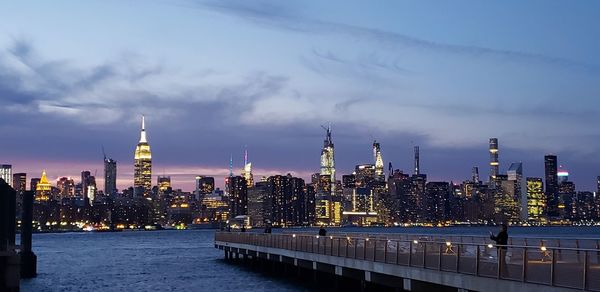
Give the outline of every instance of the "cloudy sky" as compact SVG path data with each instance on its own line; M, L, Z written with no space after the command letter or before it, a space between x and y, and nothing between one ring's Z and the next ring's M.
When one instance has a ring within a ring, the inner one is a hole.
M119 163L119 188L132 185L133 151L139 137L140 114L146 114L149 140L153 151L154 174L172 175L174 187L190 190L196 174L220 176L227 175L230 154L234 157L235 171L239 173L246 144L257 176L288 172L305 177L317 171L324 132L319 125L332 123L338 173L350 173L356 163L370 162L372 140L381 141L384 161L409 172L413 145L421 145L422 168L432 179L461 181L469 177L472 165L481 167L482 178L487 176L487 138L499 137L501 170L505 171L512 161L523 161L526 176L543 176L543 155L556 153L580 189L595 189L596 176L600 174L600 132L598 119L600 108L600 2L588 1L381 1L0 1L0 132L0 163L12 164L14 171L36 176L45 168L52 179L62 175L78 176L82 169L102 174L102 148Z

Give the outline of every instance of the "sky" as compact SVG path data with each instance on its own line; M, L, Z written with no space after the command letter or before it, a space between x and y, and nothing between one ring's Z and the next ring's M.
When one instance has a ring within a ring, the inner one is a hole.
M600 2L594 1L147 1L59 1L0 1L0 149L0 164L13 164L13 172L27 172L29 177L37 177L46 168L50 180L62 176L79 177L82 170L91 170L102 188L102 146L108 156L118 161L119 189L133 185L133 152L139 138L140 118L144 113L153 157L153 175L171 175L174 188L192 190L195 175L213 175L220 179L229 173L229 157L233 156L235 174L242 169L244 149L248 149L255 176L291 173L306 178L319 170L319 157L325 133L321 126L332 123L337 174L350 174L356 164L372 162L372 140L380 141L384 162L410 173L413 145L421 147L421 167L431 180L460 181L468 179L473 166L478 166L483 179L489 174L487 144L490 137L499 138L501 172L506 171L511 162L524 162L524 176L543 176L543 156L553 152L580 190L596 190L596 178L600 173L600 134L597 126L600 109Z

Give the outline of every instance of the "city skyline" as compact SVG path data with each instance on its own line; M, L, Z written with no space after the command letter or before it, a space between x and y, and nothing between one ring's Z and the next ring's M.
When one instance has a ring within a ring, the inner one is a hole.
M91 2L85 6L69 3L0 3L0 16L7 21L0 33L0 99L6 104L0 111L4 118L0 126L10 138L2 145L0 163L13 164L13 169L37 178L45 168L51 180L61 176L78 177L83 169L102 174L103 164L101 146L119 163L118 189L128 188L133 180L132 143L137 141L140 114L148 116L153 155L154 175L171 175L174 188L192 189L195 175L227 176L229 156L233 155L236 173L240 173L244 145L248 145L254 176L292 173L305 179L317 171L322 137L321 124L333 122L337 174L351 173L355 165L371 161L371 141L380 141L384 162L411 173L413 146L421 146L421 168L432 181L461 181L469 178L473 166L478 166L487 178L487 138L496 136L500 142L500 173L504 173L511 162L523 162L525 176L544 177L543 156L552 152L567 169L579 189L594 190L600 164L595 126L600 66L598 29L588 25L599 9L597 4L579 6L566 2L547 5L536 2L513 4L511 9L460 2L447 6L443 16L431 8L432 3L390 3L386 10L349 2L310 2L281 4L277 2L183 1L175 3L145 3ZM487 18L486 26L472 26L473 15ZM111 16L110 21L100 21L98 11ZM345 15L327 12L342 7ZM127 38L135 34L137 42ZM231 48L248 48L242 52Z

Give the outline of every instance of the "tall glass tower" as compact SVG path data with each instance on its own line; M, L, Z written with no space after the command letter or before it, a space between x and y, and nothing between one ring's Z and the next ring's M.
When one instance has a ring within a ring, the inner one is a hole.
M152 186L151 177L152 179L152 160L150 147L147 140L145 128L145 118L146 117L142 116L142 122L140 138L139 142L136 147L134 155L134 187L139 188L137 187L143 188L143 195L149 197Z
M490 183L495 182L496 178L499 174L498 148L498 139L496 138L490 138L489 141L490 163L489 162L490 168L490 176L489 181Z

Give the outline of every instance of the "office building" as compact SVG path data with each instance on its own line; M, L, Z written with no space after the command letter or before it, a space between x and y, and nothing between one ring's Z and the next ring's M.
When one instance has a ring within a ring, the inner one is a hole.
M26 173L17 173L13 174L13 188L18 192L22 192L26 191L27 177Z
M134 188L142 191L142 194L136 194L136 196L149 196L151 191L152 185L151 181L152 177L152 158L150 146L147 139L145 128L145 118L146 117L142 116L142 123L141 128L140 139L136 147L134 154Z
M532 223L542 224L546 222L546 199L545 194L543 190L543 183L541 178L529 177L526 178L527 192L528 219Z
M0 164L0 179L2 179L10 186L14 185L13 184L13 178L12 169L12 165L4 164Z
M104 195L116 195L117 191L117 163L114 159L108 158L105 155L104 160Z
M227 177L225 181L229 200L229 207L230 211L229 214L231 218L242 215L248 215L248 201L247 184L245 178L241 176L234 176L230 177Z
M545 193L547 201L547 215L550 220L555 220L559 219L560 215L559 208L558 183L557 168L558 167L556 155L547 155L544 157L545 173Z
M493 182L495 181L497 175L499 175L499 169L498 150L499 152L498 145L498 139L496 138L490 138L489 141L489 146L490 160L489 164L490 166L490 175L489 179L490 185L494 186Z

